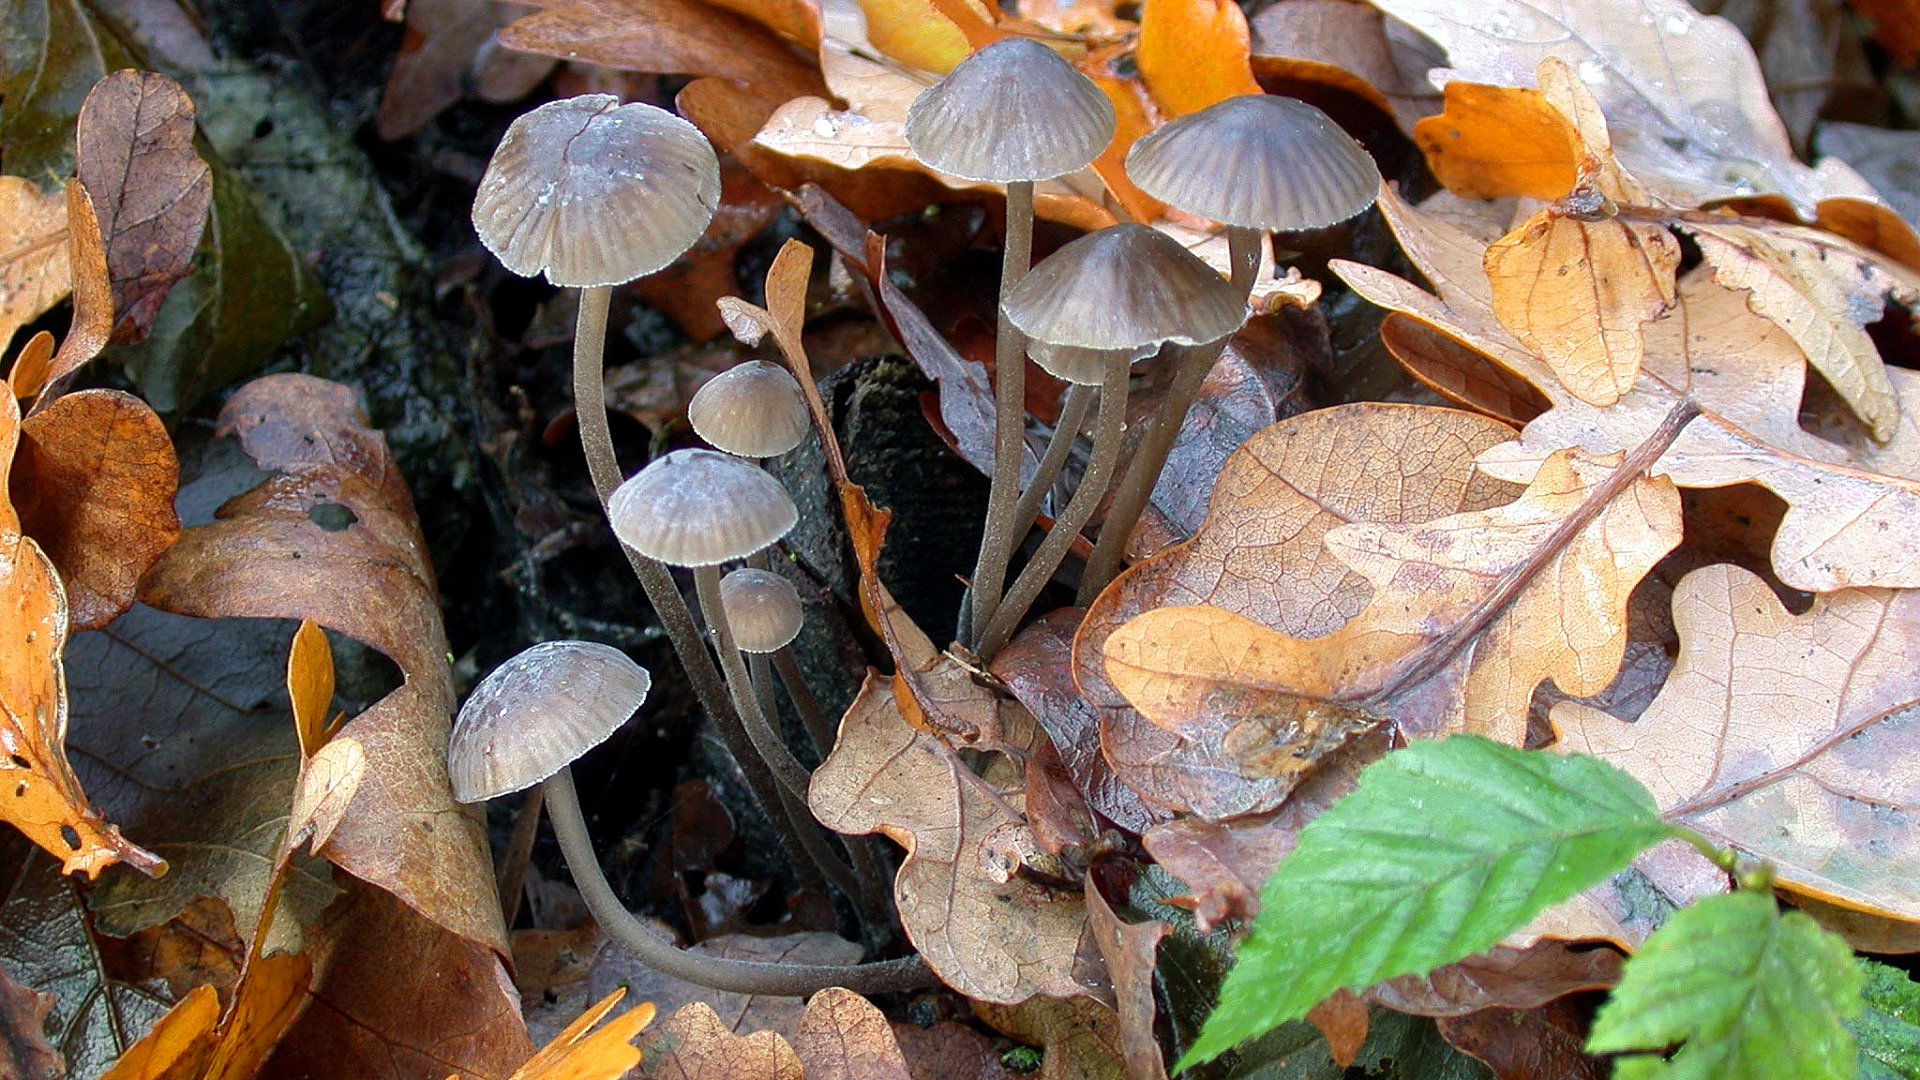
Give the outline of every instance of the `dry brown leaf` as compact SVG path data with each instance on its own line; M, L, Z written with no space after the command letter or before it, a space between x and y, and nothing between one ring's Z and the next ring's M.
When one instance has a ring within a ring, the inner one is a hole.
M808 802L824 825L846 835L882 832L909 852L896 877L894 892L906 934L941 979L960 993L980 1001L1017 1003L1035 995L1107 998L1110 993L1087 923L1084 900L1076 891L1057 889L994 869L986 847L988 839L1027 831L1003 795L970 770L940 740L905 723L887 680L871 672L841 724L839 743L813 776Z
M1378 10L1357 0L1291 0L1262 7L1250 20L1252 64L1255 75L1270 87L1278 81L1275 92L1292 93L1291 84L1307 83L1331 87L1365 98L1393 117L1408 131L1440 107L1439 96L1424 74L1439 59L1419 47L1401 24L1386 22Z
M1366 999L1400 1012L1435 1017L1458 1017L1491 1007L1530 1009L1575 992L1610 988L1618 982L1624 958L1620 952L1607 947L1571 946L1567 941L1546 939L1521 948L1505 943L1485 952L1440 968L1423 977L1401 976L1366 990Z
M1225 719L1177 734L1143 719L1110 682L1102 659L1105 642L1123 622L1154 608L1205 603L1266 621L1275 631L1306 637L1329 633L1367 606L1374 586L1325 550L1322 540L1330 530L1352 521L1417 522L1499 505L1511 499L1517 489L1472 472L1473 457L1510 437L1511 428L1464 413L1389 405L1362 405L1310 412L1266 429L1237 450L1220 473L1207 522L1193 539L1127 571L1094 602L1075 640L1073 676L1083 695L1100 713L1103 752L1121 778L1149 801L1215 821L1275 808L1292 783L1247 767L1228 749Z
M1018 1075L1004 1065L994 1044L980 1031L953 1021L942 1021L926 1029L910 1023L893 1024L895 1036L906 1058L912 1080L1013 1080Z
M70 274L72 279L72 319L68 331L40 379L39 392L85 365L107 345L114 323L114 304L107 250L94 203L84 184L76 177L67 181L66 196Z
M861 995L838 987L821 991L808 1002L798 1030L792 1040L793 1049L805 1068L806 1080L910 1080L907 1064L892 1030L884 1015Z
M1561 1001L1536 1009L1490 1009L1459 1017L1442 1018L1437 1024L1441 1035L1458 1050L1486 1064L1498 1080L1531 1080L1548 1076L1560 1080L1603 1080L1612 1074L1606 1061L1583 1052L1590 1018L1586 1007L1580 1003Z
M67 227L67 202L63 191L43 192L33 182L17 176L0 176L0 353L7 351L16 332L60 301L69 292L71 281Z
M729 1031L709 1007L696 1002L675 1011L644 1036L641 1045L643 1064L640 1076L655 1080L803 1080L803 1065L789 1044L774 1032L758 1032L742 1037Z
M741 1035L767 1030L791 1041L797 1036L805 1004L795 997L728 993L669 977L649 968L620 949L607 944L591 956L585 993L597 997L623 985L669 1014L696 1002L711 1008L728 1030ZM722 934L692 944L688 951L722 958L763 962L830 966L856 964L866 955L860 945L831 933L814 931L774 935ZM653 927L664 940L673 939L666 927L657 924Z
M1114 991L1121 1055L1128 1080L1167 1080L1166 1067L1153 1027L1156 1011L1154 978L1159 942L1172 932L1171 924L1155 918L1134 925L1123 921L1109 905L1090 875L1085 890L1088 915L1095 938L1110 975Z
M1830 901L1906 921L1920 921L1920 833L1902 810L1920 800L1920 748L1910 716L1920 689L1913 653L1920 640L1920 592L1852 589L1821 595L1804 616L1788 613L1762 579L1737 568L1719 564L1690 573L1675 590L1672 611L1681 636L1681 654L1661 694L1634 723L1573 702L1556 704L1551 715L1565 749L1601 756L1632 773L1655 795L1664 815L1727 846L1769 861L1782 885Z
M1311 1008L1304 1018L1321 1032L1336 1067L1344 1069L1351 1067L1367 1037L1370 1021L1370 1011L1364 1001L1351 990L1341 989Z
M94 86L77 113L75 173L93 198L104 242L113 296L113 343L134 345L145 339L164 299L175 283L191 273L212 198L213 181L210 167L194 152L195 110L185 91L170 78L156 73L124 70L109 75Z
M225 504L215 522L186 531L141 583L141 600L184 615L307 618L379 649L407 676L404 685L346 724L303 773L297 802L334 827L316 846L320 854L354 875L388 890L446 929L505 955L507 947L479 816L453 803L443 761L454 696L432 571L407 488L380 434L369 429L350 388L301 374L259 378L238 391L222 411L220 432L238 434L242 447L270 476L257 487Z
M86 630L103 627L132 605L138 580L180 534L180 523L174 508L179 468L166 427L150 407L129 393L95 389L64 395L23 422L10 492L25 532L35 538L59 571L67 592L71 629Z
M1397 311L1388 313L1380 328L1381 342L1413 377L1447 399L1519 429L1552 406L1550 401L1523 378L1475 350Z
M779 35L755 19L700 0L561 0L513 22L499 32L499 41L510 49L622 70L720 77L734 80L803 81L809 77L809 66Z
M1437 296L1383 271L1336 260L1333 269L1367 299L1411 317L1482 353L1544 394L1554 407L1530 422L1520 440L1482 454L1481 466L1498 477L1525 483L1548 453L1573 445L1599 454L1639 446L1684 396L1702 408L1657 466L1679 486L1706 488L1753 482L1781 497L1789 507L1773 544L1773 568L1787 586L1808 591L1828 591L1849 586L1920 586L1920 482L1920 441L1905 423L1884 447L1834 424L1819 437L1802 428L1798 415L1807 378L1805 356L1778 325L1749 311L1745 293L1717 285L1711 271L1693 270L1679 283L1677 307L1669 317L1651 324L1640 380L1617 404L1601 410L1572 397L1533 354L1513 339L1492 315L1491 289L1482 266L1485 245L1463 232L1417 210L1387 190L1380 199L1383 212L1415 265L1436 285ZM1886 373L1903 402L1920 389L1908 372L1892 368Z
M1676 301L1675 279L1681 258L1680 244L1663 226L1610 218L1587 221L1550 206L1488 248L1484 259L1496 317L1518 340L1539 355L1573 396L1599 407L1610 406L1635 384L1643 356L1642 325L1664 315Z
M52 996L15 983L0 968L0 1073L21 1080L55 1080L65 1073L65 1063L60 1054L46 1039L45 1030L49 1013L55 1000Z
M515 1072L512 1080L617 1080L641 1063L641 1051L632 1043L654 1018L657 1008L650 1002L639 1002L603 1025L599 1024L625 996L625 989L615 989L586 1010Z
M489 58L495 55L496 32L527 10L524 4L502 0L415 0L405 11L406 29L374 117L375 132L381 139L394 140L416 133L441 112L460 101L471 78L483 99L512 102L522 96L505 87L501 93L488 93L487 79ZM528 69L514 72L523 83L529 76L535 84L553 67L551 59L531 60Z
M973 1001L975 1013L994 1028L1028 1045L1041 1047L1044 1055L1035 1076L1041 1080L1108 1080L1125 1075L1118 1018L1111 1006L1083 998L1067 1001L1038 996L1014 1007Z

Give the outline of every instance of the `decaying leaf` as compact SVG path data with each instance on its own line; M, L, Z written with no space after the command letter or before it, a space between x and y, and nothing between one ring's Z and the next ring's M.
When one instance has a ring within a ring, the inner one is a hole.
M1089 879L1085 892L1090 924L1113 985L1122 1056L1128 1080L1166 1080L1167 1073L1155 1032L1154 972L1159 942L1173 931L1171 924L1154 918L1137 924L1123 921L1102 896L1096 884Z
M65 195L59 191L43 193L35 183L17 176L0 176L0 353L7 350L17 330L48 310L68 293L71 284Z
M45 1029L48 1015L55 1001L52 997L15 982L0 968L0 1071L23 1080L55 1080L64 1073L65 1067L59 1053L46 1039Z
M642 1054L632 1042L654 1018L657 1008L650 1002L637 1003L603 1025L599 1024L625 996L625 989L614 990L584 1012L513 1074L513 1080L618 1080L640 1063Z
M791 1041L796 1039L803 1018L804 1002L793 997L728 993L670 977L653 970L616 947L605 946L592 956L585 989L589 996L599 996L623 986L670 1014L697 1002L711 1009L728 1031L743 1035L766 1030ZM687 950L702 955L758 962L822 965L856 965L865 956L861 945L828 932L810 931L773 935L721 934L691 944ZM663 939L671 940L671 933L664 925L654 927Z
M1560 199L1572 190L1579 170L1577 137L1566 119L1539 90L1529 87L1492 86L1455 79L1444 86L1445 107L1440 114L1415 123L1411 131L1435 175L1448 189L1468 198L1492 199L1516 194L1546 200Z
M842 988L828 988L810 999L791 1045L803 1065L807 1080L910 1080L907 1063L884 1015L862 996Z
M837 746L814 775L808 802L826 827L850 836L882 831L909 852L895 880L894 895L908 936L941 979L970 998L1014 1004L1033 996L1107 998L1110 992L1088 927L1084 901L1076 889L1054 887L994 868L985 846L991 834L1026 828L1001 794L966 767L943 742L906 724L885 679L871 673L842 722Z
M667 1080L739 1080L745 1076L770 1080L803 1080L803 1065L791 1047L780 1035L763 1031L740 1037L727 1029L709 1006L696 1002L674 1012L648 1031L641 1042L643 1077Z
M974 1002L975 1013L994 1028L1027 1044L1042 1048L1043 1055L1036 1075L1042 1080L1105 1080L1126 1075L1118 1017L1110 1006L1085 998L1063 1000L1047 997L1037 997L1013 1006Z

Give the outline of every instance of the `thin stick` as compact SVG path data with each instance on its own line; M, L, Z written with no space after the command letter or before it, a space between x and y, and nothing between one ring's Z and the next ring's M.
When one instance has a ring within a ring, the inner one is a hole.
M734 993L803 997L837 985L865 995L910 990L935 985L938 980L920 956L856 965L800 965L738 960L683 951L656 936L629 911L614 894L601 869L589 835L569 769L563 768L545 784L554 831L582 898L601 929L634 958L662 974L713 989Z
M1010 590L991 623L984 630L977 653L983 662L990 660L1011 637L1018 624L1051 577L1104 496L1119 450L1125 419L1129 363L1124 357L1109 361L1101 391L1090 462L1065 510Z
M991 622L1000 603L1008 565L1015 542L1013 514L1020 495L1025 427L1025 341L1001 309L997 321L996 354L996 441L987 515L978 559L971 579L970 630L977 635ZM1002 303L1030 267L1033 218L1033 182L1015 182L1007 184L1005 237L999 297Z
M1058 420L1038 469L1022 495L1014 516L1013 536L1016 548L1033 526L1045 497L1062 470L1081 431L1094 396L1095 387L1073 383L1067 390Z

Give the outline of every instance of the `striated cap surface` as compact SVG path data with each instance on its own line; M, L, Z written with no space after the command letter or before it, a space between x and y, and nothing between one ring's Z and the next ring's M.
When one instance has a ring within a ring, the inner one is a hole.
M1037 264L1009 293L1002 307L1014 326L1035 343L1036 360L1045 347L1127 352L1140 357L1168 342L1191 345L1215 340L1237 329L1247 316L1243 300L1227 281L1176 241L1155 229L1125 222L1077 238Z
M651 274L676 260L709 226L721 195L718 162L711 145L693 125L669 112L641 103L622 105L612 95L592 94L547 103L514 120L495 150L476 195L471 219L481 240L509 271L529 277L543 273L556 285L578 287L616 285Z
M784 367L762 360L750 360L735 366L706 382L691 398L686 414L695 432L715 448L745 458L766 458L786 453L800 444L811 426L800 384Z
M664 455L621 484L609 501L608 514L613 530L622 541L647 556L670 565L689 567L708 566L746 557L780 540L797 522L797 508L783 486L760 468L736 457L710 450L682 449Z
M514 656L481 680L460 709L449 741L447 765L455 798L462 803L477 802L532 787L559 771L605 740L639 708L650 690L650 674L619 650L603 644L566 640L539 644Z
M771 653L785 647L798 636L804 622L804 608L797 589L789 580L771 571L744 567L729 572L720 582L722 607L739 649L752 653Z
M1181 209L1228 225L1275 231L1290 231L1328 227L1361 212L1374 203L1381 178L1372 157L1318 108L1294 99L1270 95L1241 95L1175 119L1139 139L1129 151L1125 166L1129 178L1147 194Z
M1115 127L1114 107L1101 89L1052 50L1030 39L1014 37L1000 40L970 55L935 85L920 94L907 112L903 133L917 159L942 173L972 181L995 183L1048 180L1086 168L1111 141Z

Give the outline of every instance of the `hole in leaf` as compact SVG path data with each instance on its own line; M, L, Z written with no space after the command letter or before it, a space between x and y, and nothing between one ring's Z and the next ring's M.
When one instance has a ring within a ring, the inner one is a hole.
M350 527L359 520L356 514L345 505L331 502L315 504L308 511L310 520L327 532L338 532Z

